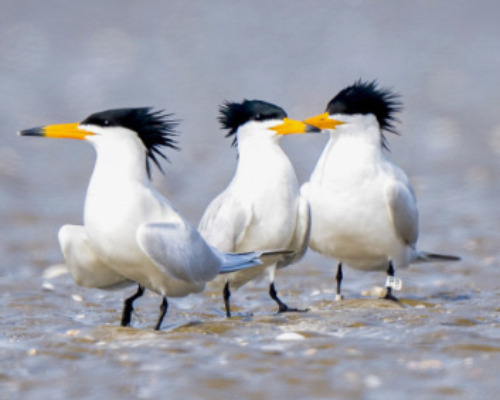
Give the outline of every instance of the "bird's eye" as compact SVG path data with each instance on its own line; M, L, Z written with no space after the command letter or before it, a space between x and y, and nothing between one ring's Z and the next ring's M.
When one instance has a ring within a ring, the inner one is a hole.
M106 119L106 120L103 121L103 125L105 126L109 126L110 125L110 121Z

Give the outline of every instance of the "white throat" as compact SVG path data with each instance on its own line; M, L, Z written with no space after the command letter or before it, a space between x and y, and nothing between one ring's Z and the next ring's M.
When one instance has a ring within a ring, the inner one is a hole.
M121 208L125 210L140 202L140 196L146 191L154 190L148 178L146 167L146 150L140 138L129 135L125 135L121 137L108 137L95 135L88 138L96 148L97 158L89 184L85 204L85 224L91 220L95 222L108 214L112 214Z

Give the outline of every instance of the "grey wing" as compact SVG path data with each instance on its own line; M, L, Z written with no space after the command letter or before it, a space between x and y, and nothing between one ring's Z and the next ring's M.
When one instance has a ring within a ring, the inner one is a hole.
M221 251L228 252L235 252L239 243L243 240L246 231L251 222L253 215L252 209L243 204L227 190L213 200L206 210L199 224L198 229L203 238L212 246Z
M389 214L393 222L396 233L404 242L410 245L414 245L418 238L418 212L415 195L411 186L400 182L392 182L386 186L386 195L388 202L388 208Z
M284 256L277 264L277 268L282 268L293 263L300 261L308 249L311 229L311 212L309 203L305 197L301 196L299 199L299 203L295 230L293 239L288 249L295 251L292 254Z
M140 225L137 231L136 237L140 247L154 262L157 267L164 273L178 280L198 284L212 280L219 272L221 265L221 261L197 231L187 223L149 223Z
M83 226L69 225L64 225L59 231L58 235L60 246L70 273L77 284L85 287L107 289L117 289L134 283L108 267L95 253L88 240L85 228Z

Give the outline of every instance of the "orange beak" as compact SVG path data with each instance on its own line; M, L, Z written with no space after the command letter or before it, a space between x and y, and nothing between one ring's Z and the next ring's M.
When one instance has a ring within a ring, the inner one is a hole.
M72 123L68 124L49 125L41 127L37 127L21 131L19 133L20 136L37 136L53 138L69 138L74 139L85 140L87 136L94 135L94 133L80 128L78 123Z
M331 118L327 112L324 113L304 120L305 123L316 127L322 130L329 129L336 129L337 126L342 124L345 123Z
M270 128L270 129L275 130L278 135L299 134L307 133L310 127L307 126L304 122L287 118L283 118L283 123Z

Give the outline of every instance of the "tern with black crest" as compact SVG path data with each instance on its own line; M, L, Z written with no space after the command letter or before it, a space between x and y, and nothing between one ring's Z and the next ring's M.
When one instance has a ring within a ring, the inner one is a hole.
M121 324L126 327L130 324L134 301L148 289L162 296L159 318L154 329L160 328L168 307L167 297L181 297L202 291L206 283L221 273L232 272L262 264L261 259L267 256L260 252L250 252L243 254L232 254L220 252L206 243L195 228L190 225L167 199L154 188L150 180L150 162L159 165L159 158L166 158L162 148L176 148L174 128L178 124L171 119L171 115L148 108L125 108L109 110L92 114L80 123L47 126L20 131L20 136L37 136L80 139L90 142L96 150L97 157L86 195L83 225L64 225L59 232L59 242L69 270L77 284L88 287L107 289L138 283L138 291L124 302Z
M312 222L310 245L313 250L336 259L338 263L337 272L337 299L341 298L342 264L364 271L381 270L388 272L386 299L397 300L391 290L400 288L400 280L394 277L395 270L408 267L412 263L434 261L457 261L459 257L419 251L416 246L419 233L417 204L414 191L406 174L386 157L383 150L388 146L384 132L397 133L394 125L395 115L402 107L399 95L378 85L375 81L369 82L360 80L340 91L328 104L325 112L304 121L330 134L330 138L308 182L302 186L301 192L311 204Z
M241 252L252 248L267 249L288 249L292 254L270 258L260 266L251 270L240 271L217 278L222 288L227 318L231 316L230 301L231 289L235 289L267 272L270 281L269 294L278 305L278 312L302 310L288 307L278 296L275 286L275 271L300 260L308 247L310 228L310 211L308 202L300 193L299 185L292 164L280 146L279 141L284 135L305 133L308 129L307 124L289 119L283 109L273 104L259 100L245 100L241 102L227 102L221 106L219 119L223 128L228 130L227 136L233 138L233 145L238 149L238 164L233 179L225 190L210 203L201 219L198 229L207 242L222 251ZM317 131L312 127L308 128Z

